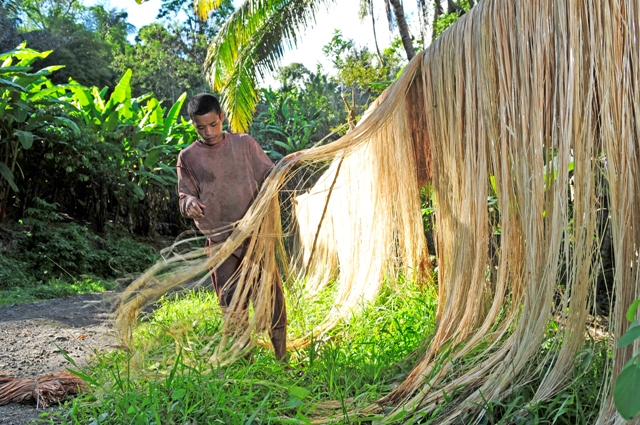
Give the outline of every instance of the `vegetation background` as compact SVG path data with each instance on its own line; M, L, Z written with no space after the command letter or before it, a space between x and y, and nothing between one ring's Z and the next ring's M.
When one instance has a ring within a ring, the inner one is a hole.
M113 279L145 268L156 259L158 249L194 226L178 214L175 186L175 161L180 150L196 139L186 114L185 98L209 89L204 76L204 65L209 43L234 10L231 0L226 0L204 19L196 14L189 0L163 1L156 22L137 30L127 22L127 12L100 6L84 6L79 0L3 0L0 4L0 47L2 66L0 73L0 227L0 288L3 301L65 293L46 290L56 282L90 282L107 287ZM400 37L388 48L376 54L337 33L323 51L335 68L310 70L296 62L277 71L278 87L261 89L249 132L255 137L274 161L287 154L335 139L345 132L349 112L354 119L398 74L406 62Z
M193 94L211 90L204 76L208 45L235 9L229 0L203 18L195 12L189 0L164 0L156 23L140 28L133 42L128 41L134 30L125 12L98 5L87 7L77 0L0 0L0 305L114 288L117 278L133 277L159 258L158 252L183 234L196 232L192 224L178 214L175 166L178 153L197 138L185 114L185 102ZM113 363L125 367L129 360L123 352L110 355L86 376L99 393L117 394L98 406L91 397L74 402L63 418L70 423L153 423L199 418L198 423L216 418L223 423L263 423L290 418L290 423L308 423L305 414L318 404L336 400L348 419L352 406L365 405L404 379L422 349L419 343L434 325L434 294L410 283L398 299L385 294L375 305L366 307L349 329L336 329L334 336L294 355L293 367L302 371L286 373L261 350L254 364L239 364L224 372L176 373L193 367L174 355L169 380L153 382L114 373ZM290 153L337 139L401 72L412 49L421 49L426 38L407 41L400 33L390 47L373 52L336 33L323 50L334 68L310 70L297 63L276 70L278 87L260 88L247 128L274 161ZM597 387L611 349L605 339L588 341L574 381L547 406L531 404L526 389L501 403L486 400L484 423L590 423L596 413ZM178 300L165 300L155 320L160 330L163 322L186 312L196 315L215 310L209 293L197 293ZM450 0L445 8L437 6L427 37L436 38L474 3ZM601 290L606 294L606 279L613 273L612 250L604 241ZM426 190L424 200L425 233L431 233L434 208ZM324 311L321 299L316 306L297 306L308 313L297 318L301 324ZM391 28L402 28L402 20L394 2L388 2ZM192 332L214 331L219 323L202 319ZM166 334L154 336L150 325L139 338L170 339ZM362 1L362 17L366 17L372 1ZM413 418L427 424L431 418Z

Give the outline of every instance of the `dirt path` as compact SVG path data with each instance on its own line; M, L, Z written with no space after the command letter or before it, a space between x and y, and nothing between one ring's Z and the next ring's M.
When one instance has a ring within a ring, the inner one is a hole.
M116 342L112 335L104 302L104 295L89 294L84 295L7 307L0 307L0 373L14 377L26 377L33 378L62 371L71 366L59 349L66 351L79 367L88 364L96 351L108 350ZM51 409L42 409L36 410L35 406L25 406L17 404L0 406L0 425L25 425Z

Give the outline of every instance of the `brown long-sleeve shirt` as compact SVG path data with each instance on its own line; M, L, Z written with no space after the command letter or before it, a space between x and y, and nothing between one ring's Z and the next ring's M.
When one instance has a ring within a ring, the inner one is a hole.
M179 202L181 213L185 214L186 200L189 195L197 197L205 206L203 218L195 219L196 226L206 235L216 242L222 242L230 233L214 236L215 230L236 222L242 218L254 200L262 183L273 166L271 161L253 138L245 134L226 133L222 141L212 146L208 146L196 141L179 154L177 165Z

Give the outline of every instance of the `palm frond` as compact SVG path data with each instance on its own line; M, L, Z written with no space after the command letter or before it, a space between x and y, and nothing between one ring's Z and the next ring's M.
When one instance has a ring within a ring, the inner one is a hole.
M257 101L257 85L258 77L263 78L267 73L275 71L287 47L295 46L301 31L315 22L315 15L321 5L330 3L335 0L248 0L231 15L209 47L205 70L209 84L222 95L222 101L234 131L246 131L250 123Z
M219 8L222 4L222 0L194 0L194 10L197 16L202 20L206 20L211 12Z

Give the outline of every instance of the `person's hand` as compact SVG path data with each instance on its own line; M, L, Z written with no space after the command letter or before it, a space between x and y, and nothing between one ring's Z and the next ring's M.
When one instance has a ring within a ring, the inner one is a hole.
M296 162L297 161L292 161L296 158L301 155L304 151L305 150L301 151L298 151L285 156L284 160L289 161L289 163L287 167L287 170L291 168Z
M185 216L189 218L195 219L204 217L204 213L205 205L200 202L195 196L189 196L186 201L185 206Z
M298 151L290 154L285 157L285 159L289 159L290 160L295 158L299 156L304 152L307 150L301 150L303 151Z

